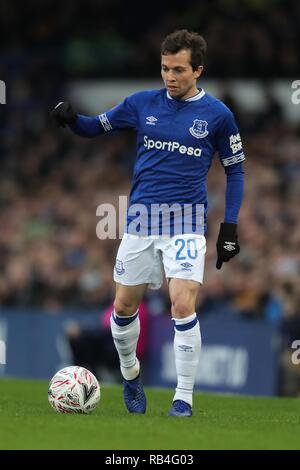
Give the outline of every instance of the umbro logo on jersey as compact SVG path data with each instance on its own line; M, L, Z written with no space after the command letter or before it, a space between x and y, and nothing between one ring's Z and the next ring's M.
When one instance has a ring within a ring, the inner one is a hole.
M226 249L228 251L232 251L236 249L236 245L235 247L236 244L233 242L225 242L224 249Z
M151 125L155 125L158 119L153 116L148 116L150 117L146 117L146 124Z

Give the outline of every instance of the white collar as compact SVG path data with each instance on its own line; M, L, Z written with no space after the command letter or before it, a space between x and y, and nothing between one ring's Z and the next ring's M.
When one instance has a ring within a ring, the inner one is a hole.
M205 93L204 89L200 89L202 90L200 91L195 95L185 100L182 101L184 102L196 101L202 98L205 94ZM167 92L167 96L168 98L173 100L173 99L170 95L168 91Z

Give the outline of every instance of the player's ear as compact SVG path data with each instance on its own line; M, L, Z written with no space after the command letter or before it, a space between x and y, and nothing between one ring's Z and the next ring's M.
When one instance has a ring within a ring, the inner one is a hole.
M203 69L204 68L201 64L199 67L198 65L194 72L195 76L195 78L199 78L202 75Z

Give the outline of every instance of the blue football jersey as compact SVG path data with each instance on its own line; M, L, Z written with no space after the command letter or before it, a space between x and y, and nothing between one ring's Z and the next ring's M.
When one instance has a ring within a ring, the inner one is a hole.
M142 204L148 207L154 204L178 204L182 207L186 205L201 205L203 209L204 228L206 226L207 212L207 198L206 179L214 154L218 152L221 163L225 170L230 167L239 164L245 159L240 134L232 112L221 101L206 93L202 88L196 96L186 100L173 99L165 89L138 92L128 97L120 104L105 113L98 116L97 128L93 135L125 129L135 129L137 134L137 149L129 207L138 204ZM128 224L135 218L129 212L128 219ZM80 134L80 121L76 127Z

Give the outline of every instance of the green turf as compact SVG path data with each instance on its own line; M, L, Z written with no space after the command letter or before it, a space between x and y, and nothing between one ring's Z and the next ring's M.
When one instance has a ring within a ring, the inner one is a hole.
M146 415L129 415L125 409L122 398L122 389L118 386L102 386L102 397L97 409L92 415L61 415L54 412L47 401L47 383L39 381L25 381L0 379L0 449L107 449L111 450L126 449L246 449L300 449L300 402L296 399L270 398L254 398L234 396L226 396L196 393L194 399L194 416L190 418L171 418L166 416L173 394L173 390L146 389L148 407Z

